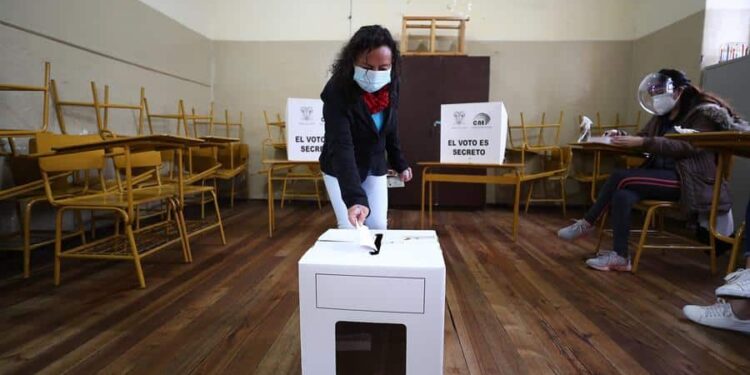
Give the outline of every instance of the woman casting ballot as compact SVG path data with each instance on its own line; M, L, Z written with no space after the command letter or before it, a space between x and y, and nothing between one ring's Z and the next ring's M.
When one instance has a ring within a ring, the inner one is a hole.
M350 228L364 224L373 229L386 229L388 199L387 195L386 158L391 167L397 171L401 180L408 183L412 178L412 172L402 154L397 131L398 120L397 111L401 57L398 48L389 31L381 26L374 25L360 28L340 52L332 67L332 75L321 95L325 125L325 139L320 158L320 163L326 188L335 213L339 228Z

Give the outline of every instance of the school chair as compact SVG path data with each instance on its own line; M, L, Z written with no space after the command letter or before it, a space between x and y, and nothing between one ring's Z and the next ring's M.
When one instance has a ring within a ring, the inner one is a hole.
M39 85L33 85L6 83L0 83L0 91L15 92L42 93L41 109L42 117L39 127L28 129L13 129L4 127L0 128L0 138L7 139L8 151L0 154L7 159L14 185L10 187L0 189L0 201L10 201L15 203L16 214L19 224L19 229L11 233L3 234L0 238L0 251L17 251L22 253L23 273L23 278L30 278L31 266L31 251L41 248L54 242L54 237L50 237L49 231L43 230L36 230L32 228L32 218L33 208L38 204L47 202L46 198L43 193L44 184L37 163L34 139L38 133L47 131L49 127L50 76L51 66L49 62L44 62L43 83ZM76 221L75 230L62 233L63 240L80 236L81 241L85 241L85 237L80 216L76 215L73 219ZM50 181L57 186L61 180L69 176L65 174L50 176ZM22 152L19 142L22 138L27 140L27 152Z
M535 172L523 174L523 180L530 183L526 198L525 210L526 214L532 202L560 203L563 215L566 215L567 200L565 194L565 186L568 176L571 149L559 147L559 140L565 112L560 111L557 122L549 123L545 111L541 115L539 123L529 123L522 111L520 115L520 125L509 126L508 140L510 140L511 150L520 153L521 164L527 165L527 155L535 156L541 163L540 170ZM547 186L550 181L560 185L560 197L551 197L547 191ZM534 187L540 183L544 193L543 197L533 197ZM514 141L514 130L521 133L520 141Z
M121 260L133 262L137 278L141 289L146 286L141 259L174 244L180 243L183 260L187 263L191 258L188 246L183 233L184 226L180 224L183 212L177 208L173 195L154 189L138 189L131 185L126 185L120 190L105 192L84 190L73 196L55 196L49 176L56 173L73 173L90 170L101 170L105 168L105 150L101 149L67 154L55 155L52 147L70 146L101 142L102 138L98 135L72 135L41 133L37 137L37 143L40 153L53 155L39 158L39 165L44 183L45 193L50 203L57 208L55 219L55 233L54 283L59 286L61 279L61 263L63 259L71 258L85 260ZM62 240L63 214L68 211L106 211L119 215L124 227L124 233L116 233L104 238L63 249ZM136 206L153 203L166 200L176 220L167 220L135 230L134 213Z

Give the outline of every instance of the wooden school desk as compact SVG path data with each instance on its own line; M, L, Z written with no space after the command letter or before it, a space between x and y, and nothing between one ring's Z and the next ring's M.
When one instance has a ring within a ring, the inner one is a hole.
M268 215L269 237L273 237L273 232L275 228L275 212L274 195L273 182L281 180L292 180L296 179L295 177L281 176L275 176L274 172L288 169L299 166L318 166L319 164L318 160L312 161L294 161L274 159L264 160L262 162L266 167L265 171L267 175L268 195ZM307 180L311 177L298 178Z
M628 155L641 155L644 153L635 149L625 148L603 143L593 142L582 142L578 143L570 143L569 146L575 150L580 150L593 153L594 157L590 193L591 202L596 202L597 194L596 187L601 175L601 163L603 154Z
M709 132L686 134L668 134L667 137L687 141L698 147L716 150L719 154L716 171L709 222L709 229L713 238L732 245L732 250L728 266L727 273L732 272L737 259L747 223L743 223L735 234L735 238L724 236L716 230L716 223L721 184L725 177L729 174L731 166L731 159L733 155L750 158L750 132L728 131Z
M428 196L429 223L431 227L433 222L432 208L433 183L440 182L510 185L515 186L512 233L513 240L517 240L521 186L522 182L529 181L536 178L542 178L557 171L546 172L530 175L524 175L524 163L488 164L450 163L434 162L421 162L417 164L423 167L422 176L420 223L421 228L424 229L425 197ZM444 172L445 170L466 168L491 169L511 169L514 171L501 175L474 175Z

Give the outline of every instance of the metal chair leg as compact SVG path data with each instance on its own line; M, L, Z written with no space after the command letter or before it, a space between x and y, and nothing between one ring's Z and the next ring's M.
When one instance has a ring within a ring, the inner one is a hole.
M23 240L23 278L25 279L30 277L30 264L31 242L31 212L33 204L33 200L25 205L22 217L18 218L22 226Z
M636 273L638 268L640 258L644 249L644 248L648 234L648 230L652 222L658 206L655 206L648 209L646 215L642 228L638 245L632 266L632 273Z
M217 218L221 240L223 245L226 245L227 241L226 240L225 234L222 221L218 202L216 193L215 191L211 191L211 195L213 196L214 205L215 209L215 213Z
M729 261L726 273L728 274L734 271L739 255L740 249L745 232L747 223L743 223L738 230L735 235L734 243L732 247Z
M532 199L533 189L536 183L536 181L532 181L529 187L529 191L528 189L525 205L525 214L528 214L528 212L531 200Z
M602 216L600 220L600 223L598 233L598 240L595 249L595 254L599 252L601 250L601 246L603 238L605 225L608 218L608 214L606 211Z
M281 197L281 201L280 206L283 210L284 207L286 194L287 188L287 184L288 180L285 178L284 177L282 190Z
M317 201L318 206L319 210L322 209L321 196L321 194L319 186L319 182L318 180L314 180L313 183L314 183Z
M133 258L133 261L140 288L146 288L145 278L144 276L139 253L138 253L132 227L132 223L127 223L125 226L125 230Z
M63 207L57 210L55 218L55 239L54 262L54 272L53 270L54 278L54 285L59 287L61 276L61 266L62 232L62 217L65 211Z
M166 220L171 222L172 211L175 211L175 218L174 223L179 235L181 248L183 254L183 258L185 263L191 263L191 257L188 248L186 245L186 234L183 229L184 229L177 213L177 204L174 200L170 199L167 203L167 215L170 219Z
M205 193L201 192L200 202L201 208L201 219L205 219L205 203L206 205L205 197ZM205 180L202 180L201 183L202 186L205 186Z

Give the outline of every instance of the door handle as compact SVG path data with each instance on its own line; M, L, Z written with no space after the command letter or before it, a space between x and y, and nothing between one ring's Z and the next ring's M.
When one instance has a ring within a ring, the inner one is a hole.
M439 127L441 125L441 121L439 120L433 122L433 127Z

